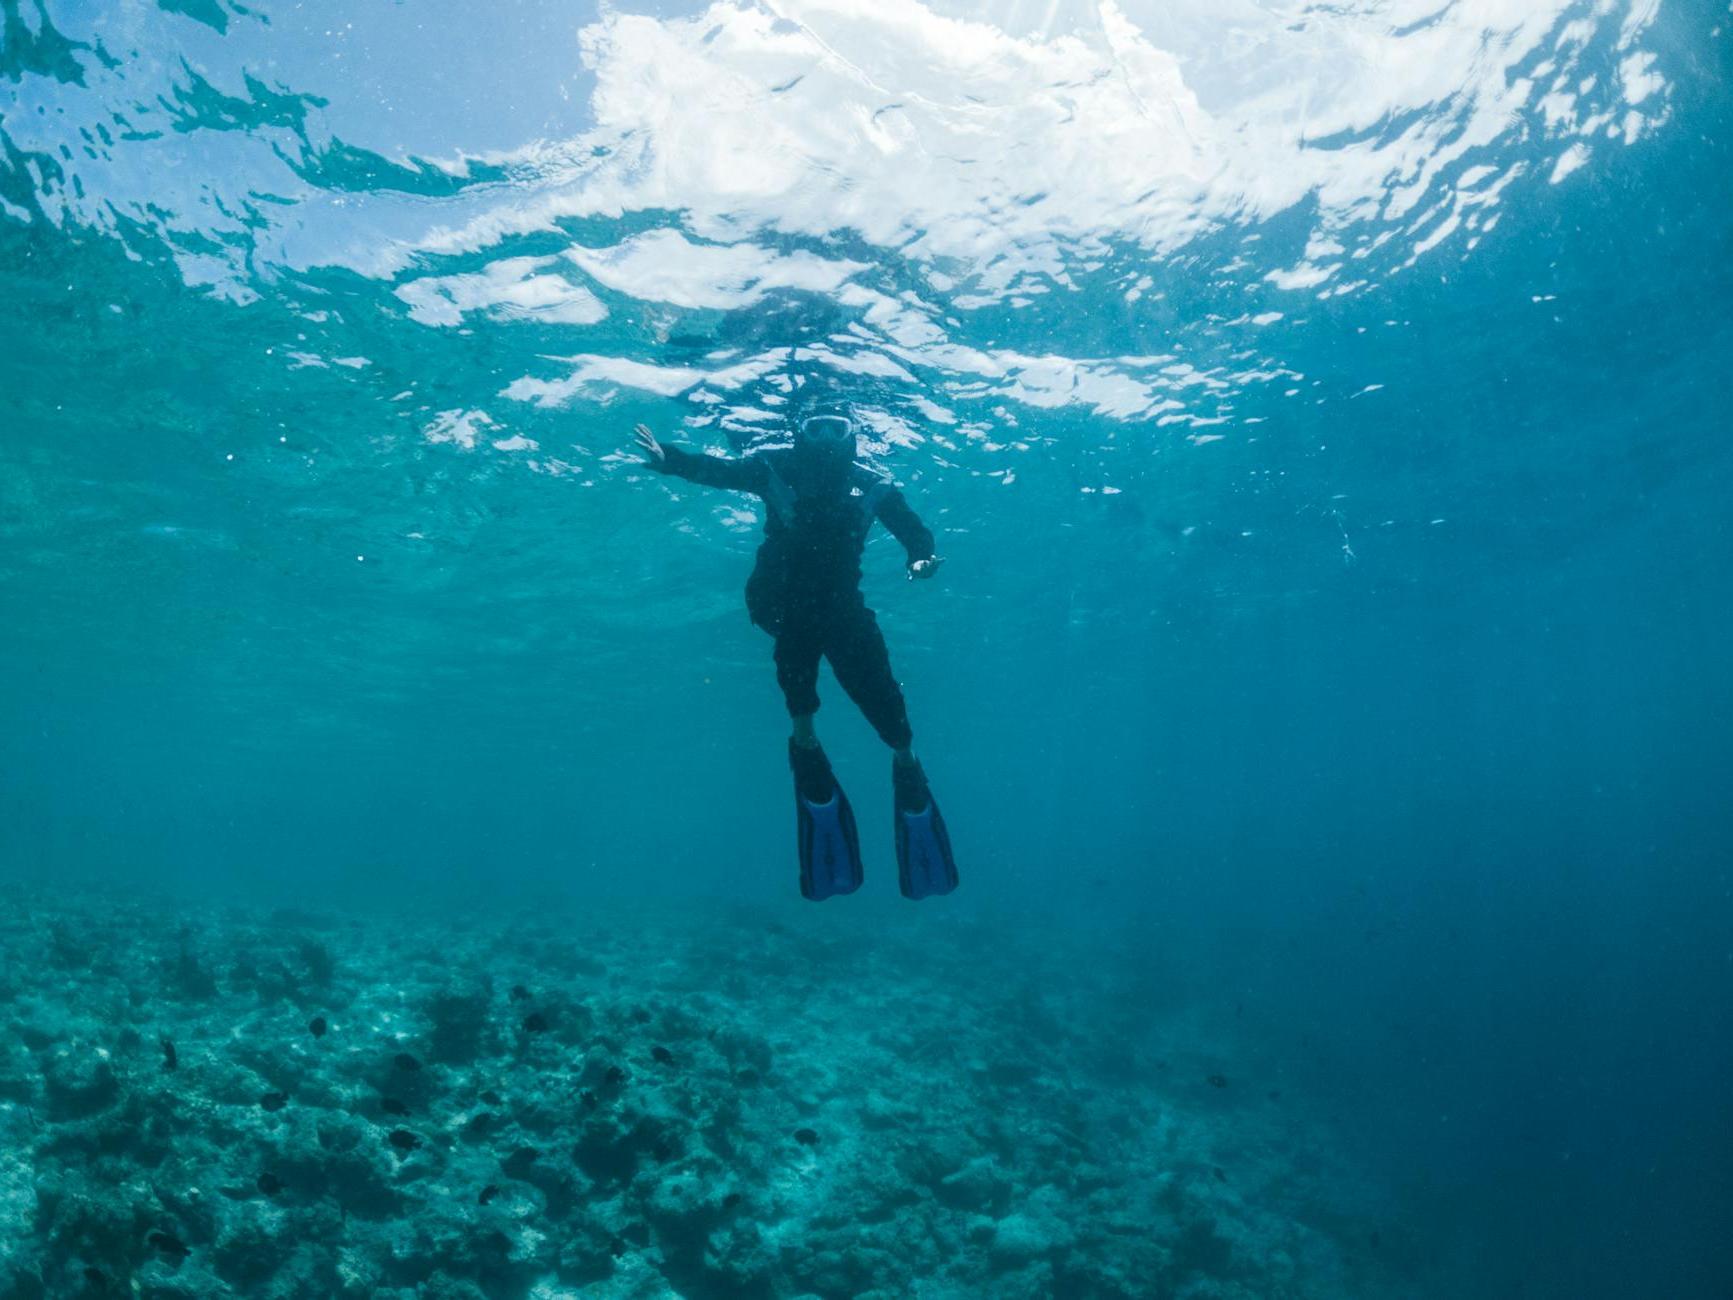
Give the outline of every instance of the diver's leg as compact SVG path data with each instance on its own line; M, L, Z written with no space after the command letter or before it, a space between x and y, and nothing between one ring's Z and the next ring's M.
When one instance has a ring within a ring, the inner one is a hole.
M893 749L899 762L913 764L912 733L901 688L892 670L887 646L872 611L859 601L833 616L823 647L839 682L886 744Z
M784 691L794 728L789 745L789 760L795 783L801 894L814 901L857 891L864 877L853 810L814 732L813 717L819 703L815 684L823 648L823 624L817 620L785 622L775 642L778 679Z
M776 637L774 651L777 675L792 721L794 743L804 748L816 748L818 743L813 723L819 704L817 689L818 667L823 648L822 639L817 628L805 622L784 621Z
M912 735L901 689L890 667L889 654L873 613L860 601L833 620L826 638L826 652L838 680L895 754L892 766L896 849L901 893L913 900L948 893L957 887L958 875L947 829L923 769L911 751Z

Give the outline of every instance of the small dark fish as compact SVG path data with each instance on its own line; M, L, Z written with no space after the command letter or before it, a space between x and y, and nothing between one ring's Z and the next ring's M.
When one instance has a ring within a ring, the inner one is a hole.
M1219 1166L1212 1166L1212 1170L1213 1174L1218 1181L1226 1183L1227 1179L1227 1173Z
M272 1173L268 1171L260 1173L256 1181L256 1185L259 1191L267 1196L274 1196L282 1190L283 1185L279 1177Z
M1218 1073L1209 1075L1205 1081L1213 1088L1223 1089L1228 1086L1228 1080L1226 1076Z
M586 1089L581 1092L580 1099L582 1106L586 1109L594 1109L598 1104L598 1099L594 1092Z
M89 1286L106 1290L109 1282L107 1275L101 1270L93 1266L87 1266L83 1271L83 1277Z
M541 1154L539 1150L530 1146L519 1147L500 1163L501 1170L507 1177L524 1181Z
M308 1022L308 1031L316 1038L323 1037L328 1030L328 1023L323 1016L315 1016Z
M417 1058L406 1052L396 1054L392 1061L397 1069L409 1072L421 1070L421 1064Z
M622 1068L616 1065L609 1067L604 1077L605 1083L612 1087L618 1087L625 1081L626 1075Z
M500 1189L497 1185L489 1184L482 1189L478 1195L477 1203L484 1206L490 1203L499 1193Z
M651 1015L649 1011L642 1007L635 1007L631 1013L631 1020L635 1023L646 1023L651 1019Z
M626 1253L627 1245L623 1238L616 1236L611 1240L609 1250L611 1255L617 1258Z
M738 1205L742 1200L742 1194L738 1192L729 1192L724 1197L722 1201L722 1205L724 1209L731 1209Z
M1370 1233L1370 1245L1375 1249L1381 1247L1381 1235L1379 1231L1375 1230Z
M422 1140L416 1135L404 1129L393 1129L388 1136L388 1141L390 1145L400 1151L407 1153L415 1150L422 1146Z
M409 1114L409 1108L404 1102L394 1097L386 1096L381 1099L380 1105L383 1112L391 1115L404 1116Z
M480 1100L484 1103L491 1106L499 1106L503 1104L503 1100L498 1092L492 1089L487 1089L482 1091L479 1095Z
M178 1055L174 1044L172 1040L165 1036L160 1038L159 1044L163 1057L163 1069L167 1072L175 1072L178 1068Z
M665 1066L673 1064L674 1060L673 1054L663 1046L657 1045L652 1048L651 1054L654 1061Z
M177 1260L184 1260L190 1252L189 1247L174 1234L164 1231L158 1230L150 1233L146 1241L166 1258Z
M524 1032L532 1034L539 1034L546 1033L549 1029L549 1024L545 1016L539 1012L533 1012L524 1018L522 1025Z
M1268 1092L1268 1099L1273 1102L1281 1100L1282 1095L1281 1089L1273 1089Z
M265 1094L261 1097L259 1105L268 1112L280 1111L288 1104L289 1098L286 1093L273 1091Z
M796 1130L793 1136L798 1143L807 1146L816 1146L820 1139L818 1134L813 1129L804 1127Z
M528 1001L532 996L531 991L521 983L513 986L510 992L510 998L514 1001Z

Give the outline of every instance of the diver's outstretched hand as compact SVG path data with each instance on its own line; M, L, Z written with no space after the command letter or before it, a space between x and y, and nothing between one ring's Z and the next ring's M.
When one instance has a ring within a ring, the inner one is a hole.
M645 455L647 463L659 465L665 461L666 455L665 450L648 427L641 423L634 428L634 436L637 446Z
M945 562L943 557L933 556L910 562L907 569L909 580L930 578L935 575L939 567Z

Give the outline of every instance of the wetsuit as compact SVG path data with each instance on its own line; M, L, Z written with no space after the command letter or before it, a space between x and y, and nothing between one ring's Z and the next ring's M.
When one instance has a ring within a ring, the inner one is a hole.
M774 637L777 674L791 716L810 714L818 710L817 679L820 657L828 659L839 682L885 742L900 751L911 744L911 731L900 686L893 674L884 638L860 591L862 549L874 521L882 522L904 547L910 563L933 556L934 538L888 478L849 459L839 463L804 454L797 448L766 449L737 458L723 458L666 447L657 469L698 484L753 493L766 502L765 534L745 593L750 619Z

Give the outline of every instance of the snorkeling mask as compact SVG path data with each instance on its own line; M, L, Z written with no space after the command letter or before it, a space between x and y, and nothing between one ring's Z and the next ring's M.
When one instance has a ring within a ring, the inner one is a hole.
M818 453L837 455L846 454L852 458L855 448L853 423L849 418L839 415L816 415L803 420L798 427L796 445Z

